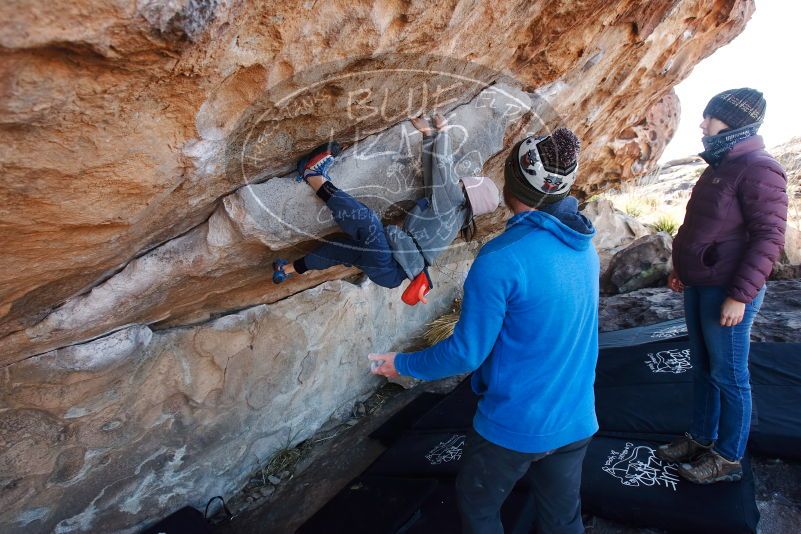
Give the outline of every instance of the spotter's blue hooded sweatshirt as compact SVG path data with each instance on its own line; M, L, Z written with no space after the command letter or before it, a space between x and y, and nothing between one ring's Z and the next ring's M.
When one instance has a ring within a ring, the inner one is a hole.
M527 453L546 452L590 436L599 430L595 413L593 387L598 350L598 330L599 260L591 241L595 231L590 221L576 211L578 201L569 197L543 210L518 213L508 220L505 231L482 247L467 276L461 314L452 336L424 351L397 354L395 367L401 374L431 380L475 370L471 386L480 399L474 421L474 429L487 440L506 448Z

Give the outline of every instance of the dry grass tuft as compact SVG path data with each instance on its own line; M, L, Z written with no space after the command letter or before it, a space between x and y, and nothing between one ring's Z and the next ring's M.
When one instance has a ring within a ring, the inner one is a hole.
M286 471L291 471L304 454L301 446L297 447L281 449L274 454L263 469L263 475L268 476L272 475L277 476Z
M451 311L436 319L429 323L423 336L423 340L430 346L435 344L445 339L451 335L459 318L461 310L461 300L456 298Z
M643 209L639 202L634 201L630 201L625 204L624 208L624 212L628 215L635 218L641 217L643 213Z

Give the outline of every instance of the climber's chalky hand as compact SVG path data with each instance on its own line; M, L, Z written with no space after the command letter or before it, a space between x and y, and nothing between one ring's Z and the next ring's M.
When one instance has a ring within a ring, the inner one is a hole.
M379 354L368 354L368 358L371 363L371 373L389 378L394 378L400 376L395 367L394 361L397 353L395 352L389 352L391 353Z

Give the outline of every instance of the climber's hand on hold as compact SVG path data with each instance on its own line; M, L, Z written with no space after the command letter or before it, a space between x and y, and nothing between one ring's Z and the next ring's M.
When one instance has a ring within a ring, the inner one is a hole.
M394 378L400 376L395 367L394 360L395 362L396 352L389 352L391 353L379 354L368 354L368 358L371 362L371 373L389 378Z

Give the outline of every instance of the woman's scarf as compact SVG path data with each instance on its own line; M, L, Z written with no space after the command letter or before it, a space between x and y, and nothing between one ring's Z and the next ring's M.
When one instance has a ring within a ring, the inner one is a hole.
M735 129L731 129L725 130L714 136L704 136L702 140L705 150L698 155L715 168L720 163L728 151L736 144L755 135L762 122L757 122Z

